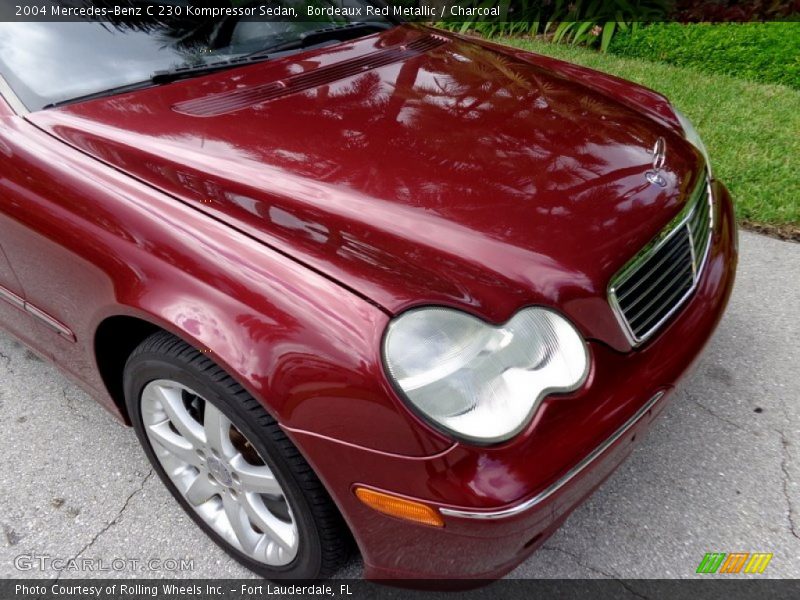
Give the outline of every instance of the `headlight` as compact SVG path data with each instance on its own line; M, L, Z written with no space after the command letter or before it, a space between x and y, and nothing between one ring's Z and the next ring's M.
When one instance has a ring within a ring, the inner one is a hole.
M549 393L574 391L585 381L589 368L588 351L581 336L569 322L551 310L536 307L523 309L505 324L495 327L463 312L446 308L433 307L410 310L391 321L384 339L384 358L389 376L413 408L436 427L455 437L478 443L500 442L513 437L528 423L542 398Z
M696 129L686 116L681 112L673 107L674 112L680 122L687 140L701 152L705 160L707 169L708 170L709 180L713 178L709 156L706 148Z

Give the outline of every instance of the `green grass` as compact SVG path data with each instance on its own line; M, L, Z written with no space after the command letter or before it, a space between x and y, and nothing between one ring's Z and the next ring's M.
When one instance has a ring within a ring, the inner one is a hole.
M679 66L690 67L699 71L731 75L736 78L765 83L777 83L800 89L800 22L738 23L704 23L682 24L673 22L648 25L629 32L619 33L613 38L609 48L611 53L632 58L642 58Z
M712 75L691 69L637 59L623 58L578 47L553 44L531 39L503 38L500 42L609 73L641 84L664 94L691 119L707 146L715 175L729 187L735 202L740 220L761 224L785 226L795 233L800 232L800 113L800 91L785 86L750 82L723 75Z

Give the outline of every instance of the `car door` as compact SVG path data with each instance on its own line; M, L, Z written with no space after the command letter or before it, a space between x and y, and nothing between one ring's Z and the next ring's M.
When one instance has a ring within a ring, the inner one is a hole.
M25 148L24 129L29 126L17 112L25 109L8 100L11 93L4 80L0 76L0 325L40 354L53 358L53 335L68 342L73 338L72 332L48 313L42 310L26 292L25 279L30 279L32 261L37 267L35 277L47 280L53 278L53 268L61 267L39 251L37 236L25 226L25 214L38 208L31 202L30 187L42 182L31 166L21 155L20 148Z
M24 312L24 293L21 285L9 261L3 245L4 237L3 218L0 214L0 328L8 330L20 337L20 332L24 332L28 327L30 316ZM3 167L10 158L10 149L2 140L0 135L0 178L3 178ZM0 124L12 116L13 112L0 95ZM0 207L3 203L3 198L0 196Z
M96 315L93 311L98 296L108 298L114 295L107 275L91 261L98 256L95 238L85 232L87 221L95 220L108 225L109 215L100 211L91 201L76 192L74 184L85 177L69 162L79 155L37 128L27 120L25 106L15 107L4 101L13 92L0 86L0 236L9 270L19 281L15 289L24 290L24 307L15 314L5 311L0 316L4 328L38 353L50 359L66 372L93 389L101 389L94 360L93 339L90 335L77 336L75 330L90 331Z

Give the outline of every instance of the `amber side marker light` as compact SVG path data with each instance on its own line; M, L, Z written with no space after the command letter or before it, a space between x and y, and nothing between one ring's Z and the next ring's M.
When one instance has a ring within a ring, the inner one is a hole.
M438 527L443 527L444 523L440 514L433 507L381 492L361 487L357 487L354 492L358 499L371 508L382 513L402 519Z

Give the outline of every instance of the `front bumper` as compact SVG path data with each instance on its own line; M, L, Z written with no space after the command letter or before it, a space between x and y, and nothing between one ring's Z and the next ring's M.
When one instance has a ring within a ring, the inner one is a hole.
M632 352L621 354L596 341L589 341L593 367L585 386L573 395L546 398L527 431L504 445L482 448L458 444L433 457L407 457L372 451L313 434L296 431L288 431L323 480L353 532L363 555L367 578L461 578L480 579L501 577L521 562L553 533L570 512L613 472L640 439L663 406L676 383L694 363L719 322L733 286L737 258L737 236L731 200L724 186L714 181L715 221L708 261L693 297L656 337ZM444 528L413 524L377 513L360 503L352 492L357 484L417 500L435 507L444 515Z

